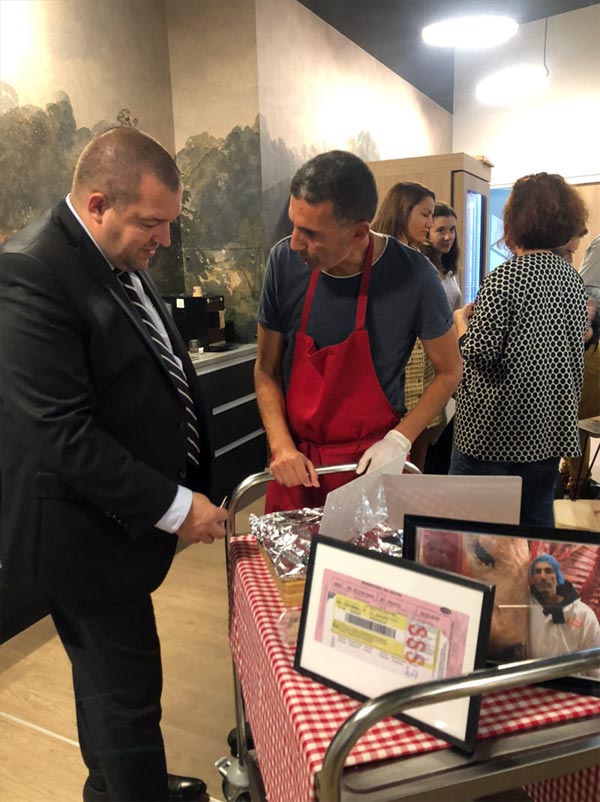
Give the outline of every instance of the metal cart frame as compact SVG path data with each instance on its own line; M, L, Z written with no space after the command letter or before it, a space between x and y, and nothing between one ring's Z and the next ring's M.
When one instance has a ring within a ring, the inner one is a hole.
M472 672L461 677L438 680L388 693L364 703L342 724L328 748L321 771L315 778L316 795L320 802L395 802L399 800L452 800L476 797L600 764L600 728L597 716L479 742L473 756L464 756L450 750L356 767L344 774L345 760L357 740L378 721L413 707L522 686L569 675L600 665L600 647L563 656L525 661ZM237 667L233 664L234 696L238 754L235 760L220 759L216 764L223 778L223 789L228 802L264 802L265 795L255 754L248 748L245 705ZM248 476L235 488L229 501L226 543L228 582L230 577L229 564L230 539L236 535L235 518L243 497L251 490L273 479L269 471ZM354 464L318 467L317 474L322 475L356 469ZM417 467L408 462L404 469L409 473L420 473Z
M235 728L237 739L237 757L233 761L223 758L217 761L216 765L223 778L223 789L228 802L250 802L251 798L249 795L250 781L248 770L248 742L246 732L246 713L240 679L235 664L233 664L233 674L235 717ZM230 580L230 566L229 561L230 541L236 534L236 515L241 502L246 494L253 489L274 481L271 473L266 471L248 476L232 492L227 505L228 515L225 544L228 584ZM357 463L348 463L340 465L315 467L316 473L320 476L356 470ZM416 466L407 461L404 467L406 473L421 473Z
M360 793L362 800L443 800L470 799L600 764L600 729L598 717L593 717L479 742L473 756L463 756L449 750L407 759L413 761L412 771L392 780L389 773L394 771L394 760L382 769L369 770L368 766L355 772L354 788L345 793L343 787L344 762L355 743L367 730L383 718L396 715L413 707L522 686L561 677L600 665L600 647L556 657L524 661L475 671L461 677L438 680L391 692L366 702L343 723L332 740L325 756L322 769L315 780L319 802L337 802L359 798L358 791L370 787L372 794Z

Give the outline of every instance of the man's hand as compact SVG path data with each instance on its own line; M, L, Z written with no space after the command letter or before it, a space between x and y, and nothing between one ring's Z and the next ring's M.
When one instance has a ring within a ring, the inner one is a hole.
M306 487L319 487L318 477L313 464L308 458L295 448L290 448L283 450L273 457L270 466L270 471L278 483L288 487L302 485Z
M226 533L224 524L228 517L228 513L224 508L215 506L207 497L199 493L193 493L191 507L177 534L185 541L189 543L197 543L201 542L211 544L214 540L224 538Z
M411 447L411 443L402 433L395 429L392 429L385 435L383 439L375 443L369 448L365 452L358 463L356 471L357 474L369 473L385 465L394 460L401 458L405 460Z

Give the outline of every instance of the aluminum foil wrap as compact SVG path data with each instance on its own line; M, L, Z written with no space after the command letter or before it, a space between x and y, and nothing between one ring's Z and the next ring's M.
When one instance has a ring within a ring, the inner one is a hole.
M260 516L250 515L251 532L261 544L273 563L277 576L284 581L302 577L306 574L312 536L318 534L324 508L303 508L298 510L272 513ZM357 546L397 557L402 557L402 533L391 529L385 523L381 522L371 526L369 530L355 537L349 542Z

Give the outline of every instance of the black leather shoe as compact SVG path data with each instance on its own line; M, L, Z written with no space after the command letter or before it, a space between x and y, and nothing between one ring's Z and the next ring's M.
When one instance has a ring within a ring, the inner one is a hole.
M168 780L169 802L201 802L205 799L209 799L206 796L207 787L205 782L200 779L168 774Z
M200 779L168 774L168 798L167 802L204 802L208 802L207 789L206 783ZM83 788L83 802L109 802L110 797L107 790L102 791L92 786L88 777Z

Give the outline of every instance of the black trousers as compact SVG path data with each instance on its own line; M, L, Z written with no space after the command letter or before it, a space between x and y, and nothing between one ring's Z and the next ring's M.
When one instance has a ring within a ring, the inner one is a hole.
M125 602L92 604L50 600L50 611L58 633L71 661L80 747L84 761L89 771L91 784L99 790L106 790L111 802L153 802L168 799L166 764L163 741L160 728L161 710L162 672L160 648L151 597L147 594Z

